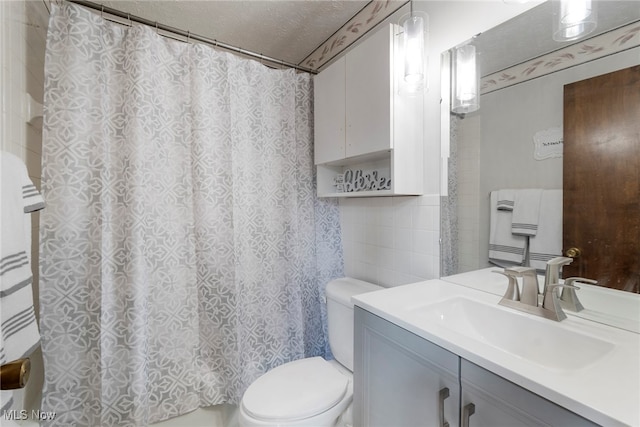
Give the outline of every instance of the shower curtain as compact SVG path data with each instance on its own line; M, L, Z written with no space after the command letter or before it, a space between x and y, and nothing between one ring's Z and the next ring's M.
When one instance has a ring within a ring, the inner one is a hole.
M48 425L73 426L142 426L208 405L238 401L249 384L268 369L301 357L330 354L326 342L326 314L321 299L327 281L342 275L342 257L337 203L316 198L312 156L312 83L310 75L266 68L260 64L206 47L165 39L146 26L121 27L81 7L66 3L52 6L46 52L42 190L48 207L41 217L40 294L40 323L45 370L42 410L58 414Z

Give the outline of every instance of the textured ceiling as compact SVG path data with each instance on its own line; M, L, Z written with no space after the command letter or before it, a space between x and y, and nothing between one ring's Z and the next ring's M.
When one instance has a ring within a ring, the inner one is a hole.
M369 1L348 0L344 1L302 0L291 1L277 0L263 0L259 1L243 0L228 1L158 0L101 1L100 4L140 17L261 54L296 64L300 63L367 5Z

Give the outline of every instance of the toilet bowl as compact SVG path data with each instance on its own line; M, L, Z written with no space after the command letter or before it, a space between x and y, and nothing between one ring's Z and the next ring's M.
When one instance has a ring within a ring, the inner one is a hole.
M350 300L351 296L381 289L380 287L367 282L349 278L342 278L330 282L326 289L329 344L336 360L326 360L320 357L305 358L287 363L273 369L263 375L251 384L245 393L239 406L239 422L241 427L291 427L296 426L331 427L351 424L351 404L353 396L353 305Z

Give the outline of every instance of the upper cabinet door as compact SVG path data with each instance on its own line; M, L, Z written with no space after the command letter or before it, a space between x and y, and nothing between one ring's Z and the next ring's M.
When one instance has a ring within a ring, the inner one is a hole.
M339 160L345 158L345 58L344 56L314 77L314 108L315 114L314 118L315 146L315 164L319 164Z
M393 122L393 97L392 72L393 26L389 25L385 28L374 33L346 55L346 118L347 122L346 137L346 158L385 150L392 148Z

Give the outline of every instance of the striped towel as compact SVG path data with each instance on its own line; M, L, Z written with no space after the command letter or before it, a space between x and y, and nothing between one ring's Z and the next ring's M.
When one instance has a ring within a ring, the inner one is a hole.
M542 190L540 189L522 189L515 191L515 194L512 221L512 233L517 235L534 236L537 234Z
M32 291L32 277L30 261L31 244L30 240L31 222L27 214L44 208L44 200L29 178L26 167L18 157L5 152L0 152L0 304L0 365L29 355L39 344L40 338L34 310ZM5 410L12 405L11 393L2 392L0 410Z
M497 196L496 207L497 210L508 211L513 211L514 207L515 199L515 194L516 190L510 189L501 189L496 191Z
M562 255L562 240L563 228L562 224L563 204L563 194L562 190L543 190L540 205L540 215L537 235L530 238L530 266L535 268L540 272L544 272L546 268L546 263L551 259Z
M490 219L489 242L489 261L496 265L504 267L516 265L523 265L525 258L525 254L527 243L527 237L512 234L512 212L505 209L498 209L497 207L500 194L503 190L491 191L490 198Z

